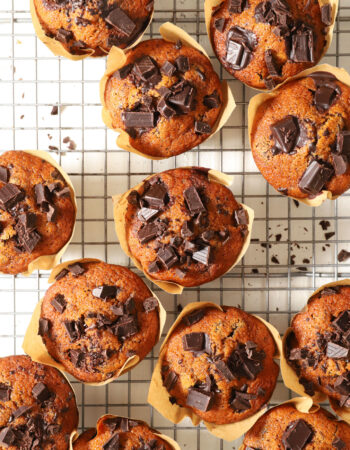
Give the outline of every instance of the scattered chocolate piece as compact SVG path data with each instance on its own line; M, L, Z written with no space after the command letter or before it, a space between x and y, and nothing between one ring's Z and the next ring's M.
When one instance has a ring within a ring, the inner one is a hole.
M205 392L193 387L191 387L188 391L188 397L187 395L186 405L194 408L204 412L209 411L212 407L214 398L214 394L211 392Z
M49 222L55 222L57 218L57 210L55 206L51 204L48 204L47 209L48 207L48 210L46 214L48 223Z
M211 126L205 122L195 121L195 125L194 129L195 133L202 134L210 134L212 131Z
M192 256L193 259L207 266L209 265L210 256L211 252L211 247L209 246L207 246L202 249L193 253Z
M33 395L36 400L41 403L50 398L51 394L49 390L45 384L41 382L40 382L33 386L32 393Z
M185 199L188 207L191 213L192 214L196 214L207 211L206 210L204 206L197 189L193 186L188 187L183 193Z
M321 8L321 20L324 25L329 26L332 24L332 6L329 2L329 4L323 5Z
M326 353L327 357L334 359L336 359L347 358L349 354L349 349L337 344L337 343L332 342L328 342L327 344Z
M118 288L116 286L110 285L112 286L107 285L103 285L95 288L92 291L93 296L94 296L103 300L106 300L110 298L114 298L116 297L118 292Z
M325 239L328 240L332 238L335 234L335 232L328 232L326 233L325 234Z
M331 178L333 175L333 170L318 161L314 160L307 168L299 182L299 188L304 192L310 195L316 195L320 193L325 185Z
M345 333L349 331L350 329L350 312L349 310L345 310L339 314L337 318L332 321L332 326L336 327L340 332Z
M158 258L168 271L178 260L178 258L173 249L171 246L167 246L163 249L160 249L157 254Z
M155 112L139 111L124 111L122 114L122 118L126 127L131 128L153 128L155 125Z
M185 325L190 326L200 321L205 315L205 310L203 309L198 309L185 316L182 320Z
M70 188L68 187L64 187L64 188L58 191L55 191L55 195L60 198L64 198L67 197L67 198L71 196Z
M264 58L265 56L265 61L269 75L272 77L279 77L280 75L279 67L278 66L275 59L274 58L271 50L266 50L265 53Z
M72 40L74 36L72 31L66 30L62 28L59 28L56 34L56 39L62 43L67 43L71 40Z
M46 204L48 205L50 202L49 194L50 194L48 187L42 184L38 184L34 186L34 190L36 199L37 206L38 205L42 207Z
M122 9L118 7L114 8L105 19L105 21L115 28L121 33L127 36L131 36L135 29L136 25Z
M337 257L338 261L339 262L343 262L347 261L350 257L350 252L344 249L342 249L339 253Z
M1 208L7 211L13 207L22 200L24 199L24 194L16 185L9 183L3 186L0 190L0 208Z
M342 175L346 173L348 168L349 161L347 155L337 154L332 153L334 172L335 170L335 175Z
M81 275L86 272L85 271L84 267L79 263L74 263L70 265L69 264L67 268L73 276L77 276Z
M50 325L50 324L49 320L40 318L39 321L38 331L38 335L43 337L44 336L49 333Z
M243 225L247 225L249 222L249 220L246 212L245 209L241 208L242 209L235 210L234 215L234 221L236 226Z
M169 77L172 77L176 71L176 67L169 61L165 61L165 62L160 69L162 73Z
M222 33L225 27L225 19L223 18L218 18L220 19L216 19L214 23L214 26L216 30Z
M0 401L3 402L10 401L11 395L11 388L5 384L4 383L0 383Z
M64 295L60 294L56 294L56 295L51 302L51 305L61 314L63 313L66 307L67 303L66 303Z
M6 167L2 166L0 166L0 181L6 183L8 183L9 178L10 174L8 169Z
M149 223L141 228L138 232L138 238L141 244L144 244L155 238L158 234L159 229L156 223Z
M178 379L178 375L175 373L176 372L170 371L164 381L164 385L168 392L169 392L172 390L176 383Z
M114 77L119 80L123 80L124 79L129 75L133 68L133 64L129 64L124 66L115 72L114 71L113 77Z
M249 63L252 57L252 53L257 45L257 40L256 36L252 31L236 26L231 28L227 36L226 51L226 61L232 68L236 70L240 70L246 67Z
M159 304L158 305L158 300L154 297L149 297L143 301L143 306L146 313L148 313L158 308Z
M59 106L55 105L52 107L51 114L52 115L57 115L58 113L58 107Z
M269 76L270 77L268 77L263 80L266 88L269 90L273 90L276 86L277 85L273 78Z

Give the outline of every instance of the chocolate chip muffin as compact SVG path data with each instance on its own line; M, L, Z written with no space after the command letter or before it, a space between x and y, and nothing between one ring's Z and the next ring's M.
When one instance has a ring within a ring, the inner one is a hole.
M153 0L43 0L34 0L35 12L46 35L59 41L68 52L74 55L84 54L88 50L93 50L92 56L100 56L108 53L112 46L123 48L130 46L144 31L150 21L153 10Z
M73 263L59 273L54 284L48 289L43 300L39 325L39 332L50 355L64 366L65 370L83 382L102 382L117 376L128 359L136 355L141 360L148 354L159 339L159 306L158 301L141 279L127 268L94 261L96 262Z
M291 332L286 340L285 351L288 361L299 377L299 381L304 387L306 393L313 396L316 391L321 391L338 402L340 406L350 407L350 292L350 286L332 286L325 288L310 299L305 310L297 314L293 319L291 325Z
M9 151L0 155L0 272L8 274L16 274L27 271L29 264L40 256L56 254L70 240L75 221L75 207L73 201L73 193L59 171L47 161L28 153L20 151Z
M243 444L242 450L260 450L283 449L291 449L306 450L310 449L326 450L333 449L338 450L350 448L350 426L346 423L342 421L337 421L333 415L321 408L317 411L313 413L303 413L299 411L291 404L284 404L270 410L261 417L248 432L245 436Z
M78 412L73 391L68 382L57 369L33 362L28 356L8 356L0 359L0 448L18 449L69 450L70 435L78 427Z
M210 22L210 38L217 57L228 72L241 81L250 86L259 89L272 89L278 84L290 77L316 64L320 59L325 50L327 29L334 21L333 13L331 4L324 4L321 9L318 0L224 0L213 12Z
M126 131L129 135L130 144L137 150L152 157L168 157L180 154L198 145L210 136L222 109L223 96L220 81L207 57L198 50L183 44L179 41L175 43L157 39L142 42L129 52L124 66L112 74L107 81L104 93L104 104L110 116L112 127Z
M350 187L350 88L337 80L335 76L328 72L314 72L309 76L287 83L258 107L251 128L251 147L256 164L267 181L282 194L302 199L316 197L324 190L330 191L333 197L340 195Z
M247 238L249 217L246 211L235 199L231 191L223 185L209 178L207 169L193 167L170 170L156 175L148 179L136 190L130 191L125 217L126 237L128 249L134 259L142 266L142 270L154 280L172 282L186 287L197 286L219 277L229 270L236 261Z
M278 365L273 360L276 353L276 345L268 329L259 319L233 307L223 307L222 311L215 308L196 309L184 317L166 342L162 356L162 375L163 383L170 395L170 401L184 407L190 408L206 422L218 424L228 424L240 421L255 414L270 398L275 387L279 371Z
M88 431L82 434L74 444L74 450L98 450L102 449L107 450L118 449L129 450L133 449L138 450L173 450L173 447L167 442L160 438L156 431L152 429L143 422L137 421L130 419L108 415L99 419L97 423L97 429Z

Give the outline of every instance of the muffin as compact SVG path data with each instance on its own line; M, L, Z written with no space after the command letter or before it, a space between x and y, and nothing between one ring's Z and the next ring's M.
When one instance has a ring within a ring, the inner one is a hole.
M158 433L143 422L121 417L108 415L100 418L97 423L97 429L91 429L82 434L74 443L73 450L98 450L103 449L107 450L111 449L129 450L133 449L166 450L172 450L175 448L164 440L160 438Z
M142 42L126 53L125 65L108 77L104 90L103 102L113 128L127 132L131 146L146 156L164 158L180 154L198 145L210 136L222 110L223 96L220 80L214 71L209 59L197 49L178 42L174 43L159 39L155 39Z
M313 413L303 413L299 411L291 404L284 404L270 410L263 415L248 432L245 436L242 448L242 450L251 450L255 449L264 450L291 449L307 450L308 449L326 450L333 449L344 450L350 448L350 426L346 423L341 421L337 421L333 415L321 408L317 411Z
M299 381L304 387L306 394L314 395L316 390L322 392L338 403L340 407L345 406L350 407L350 361L349 357L350 345L350 286L336 286L324 287L325 288L310 298L306 308L294 317L291 324L291 330L286 341L285 350L288 362L299 377Z
M16 449L68 450L71 433L78 427L78 412L73 391L67 380L57 369L33 362L28 356L8 356L0 359L0 448Z
M260 104L253 119L250 133L252 153L257 166L264 177L272 186L282 194L299 199L311 199L316 197L324 190L329 191L332 197L339 196L349 188L350 184L350 88L330 73L316 71L308 76L292 81L284 85Z
M73 193L65 180L57 169L47 161L28 153L20 151L9 151L0 155L0 272L8 274L16 274L27 271L29 264L39 257L45 255L53 255L61 250L71 237L75 221L75 210Z
M65 49L72 55L85 54L88 50L92 51L91 56L101 56L109 52L112 46L124 48L129 46L139 38L149 24L153 11L153 0L109 0L105 1L95 0L34 0L34 11L46 35L60 42Z
M214 9L210 22L209 31L213 48L220 62L231 75L251 87L259 89L271 89L288 78L314 65L320 60L326 49L328 28L334 21L332 7L329 3L320 7L318 0L225 0Z
M146 274L153 280L175 283L185 287L197 286L215 279L227 272L236 262L249 235L248 230L249 218L245 209L235 199L231 191L223 185L209 178L207 169L193 167L173 169L153 176L145 181L128 195L124 221L127 250Z
M161 371L163 383L169 394L170 403L189 408L202 419L208 422L220 425L234 423L250 417L262 408L270 398L275 387L279 371L278 365L274 361L276 346L273 338L266 326L257 318L237 308L225 307L221 310L213 307L206 307L201 309L197 309L184 316L179 325L174 329L166 342L161 354Z
M159 339L160 326L158 301L141 279L127 268L98 261L81 263L77 262L69 265L56 276L56 280L47 291L42 301L38 333L42 338L48 352L52 358L62 364L65 370L79 380L85 382L100 383L118 376L126 363L132 357L137 357L140 362L151 350Z

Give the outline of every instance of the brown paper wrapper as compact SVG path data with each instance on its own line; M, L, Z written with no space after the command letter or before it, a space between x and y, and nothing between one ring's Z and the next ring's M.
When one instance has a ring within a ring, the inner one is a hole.
M22 349L36 362L48 365L54 367L63 372L66 371L65 367L59 362L52 358L48 352L45 345L42 340L41 336L38 335L39 322L41 311L41 307L43 300L42 298L37 304L35 308L23 340ZM86 383L83 384L94 386L102 386L110 383L129 371L140 362L138 355L135 355L127 359L127 360L119 371L114 377L102 382ZM82 263L93 262L101 262L97 259L87 258L83 258L64 262L53 269L50 275L48 282L53 284L56 275L69 265L78 262ZM159 331L158 342L161 337L166 321L166 312L157 296L151 291L153 296L158 300L159 306Z
M345 69L336 67L326 64L322 64L303 71L295 76L288 79L277 87L274 91L267 93L261 93L251 98L248 108L248 129L250 145L251 148L251 136L253 125L258 108L266 101L276 96L285 83L305 77L317 71L325 71L331 73L336 76L339 81L350 87L350 75ZM324 189L319 195L314 198L300 198L289 196L287 196L312 207L319 207L326 199L335 200L340 196L333 196L331 192ZM277 189L278 194L282 195Z
M83 54L75 55L66 50L64 46L57 40L46 35L45 31L41 25L34 3L34 0L30 0L30 9L32 20L33 25L37 36L51 51L55 56L62 56L74 61L82 60L90 56L94 56L95 50L93 49L82 49ZM141 35L131 44L125 50L130 49L138 44L141 40L148 27L153 19L154 11L151 16L147 25ZM105 50L100 49L105 53ZM113 49L117 47L112 47Z
M186 417L190 418L194 426L197 426L202 420L191 408L181 407L176 404L172 404L169 400L170 396L163 384L161 372L162 362L166 344L172 333L179 324L184 316L195 310L210 307L222 310L221 306L208 302L197 302L187 304L171 327L161 346L159 358L154 370L151 381L148 396L148 401L159 413L172 422L176 424ZM219 438L224 440L231 441L238 438L248 431L262 415L266 412L267 408L265 407L250 417L236 423L223 425L219 425L203 421L204 424L210 433ZM280 335L276 329L269 323L257 316L253 316L263 322L270 332L276 344L276 359L280 358L282 346Z
M130 189L122 195L116 195L112 197L114 205L114 210L113 210L116 234L117 234L121 247L126 254L133 262L139 270L143 271L142 265L140 263L131 253L128 245L126 235L125 214L128 204L127 197L132 190L139 190L143 185L146 180L154 176L155 175L151 175L134 187ZM254 219L254 211L249 207L241 203L241 205L247 213L249 218L248 233L245 242L239 255L236 261L226 273L232 270L239 262L243 257L247 250L250 244L252 228ZM158 286L165 291L172 294L181 294L184 288L182 285L171 282L157 280L144 272L144 274L150 281ZM222 184L229 187L233 181L233 177L215 170L209 170L208 175L210 181L214 181Z
M328 28L327 33L325 36L326 43L320 58L319 57L319 62L323 58L331 44L333 38L333 34L335 23L336 18L338 10L339 0L318 0L320 7L324 5L330 4L332 7L332 21L331 25L326 28ZM210 28L210 24L212 13L224 0L205 0L204 8L206 28L209 40L215 53L214 47L212 42ZM260 91L264 91L268 92L270 89L258 89L251 86L247 85L249 87L256 90ZM281 85L296 77L292 77L282 83L278 84L275 89L278 89Z
M53 268L59 261L65 252L71 241L74 233L75 227L75 222L74 224L71 236L67 242L56 254L48 255L43 255L30 262L27 271L20 273L25 276L29 276L33 271L38 270L49 270ZM77 210L77 206L74 188L70 179L68 175L58 164L51 156L48 152L39 150L23 150L23 152L27 153L40 158L46 161L56 168L60 173L63 177L67 185L70 189L72 202L75 210L75 219L76 221Z
M286 355L288 336L292 333L293 329L288 327L282 339L282 350L280 362L281 374L285 385L290 389L298 394L311 399L316 404L325 401L327 397L333 410L344 420L350 424L350 408L340 407L335 400L330 398L322 392L315 392L315 396L310 396L304 392L304 387L299 383L299 379L292 367L288 363ZM350 279L345 279L325 284L312 293L308 299L308 301L314 296L327 287L331 287L341 285L350 285ZM304 312L307 308L307 304L301 311Z
M119 128L115 129L112 124L112 118L106 106L104 95L106 85L110 76L125 64L127 58L125 52L117 47L113 47L110 52L107 59L107 69L100 82L100 99L103 107L102 112L102 119L107 127L120 133L116 142L119 147L127 151L144 157L148 159L157 160L167 159L169 157L155 157L141 152L133 147L130 143L129 135L123 130ZM183 30L170 22L167 22L160 26L159 31L163 39L172 42L180 40L186 45L196 49L203 53L209 60L209 58L203 47L198 44L199 43ZM223 95L223 103L221 112L215 125L212 130L212 132L208 138L212 136L220 130L228 120L236 106L235 100L227 82L224 80L221 84Z

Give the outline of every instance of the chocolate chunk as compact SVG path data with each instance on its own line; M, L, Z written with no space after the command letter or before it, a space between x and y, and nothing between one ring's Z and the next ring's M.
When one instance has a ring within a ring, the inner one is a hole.
M239 14L243 12L243 11L246 7L247 0L230 0L229 3L229 12L232 13Z
M124 310L123 305L117 304L119 305L112 305L110 309L116 316L123 316L124 314Z
M195 103L196 89L192 86L187 83L182 86L181 90L171 95L168 99L169 102L176 106L177 106L178 110L183 113L187 113L195 108Z
M169 61L165 61L165 62L160 69L162 73L169 77L172 77L176 71L176 67Z
M151 208L159 210L164 207L167 202L168 198L168 195L167 190L164 184L162 183L156 183L151 186L144 194L142 198L142 199L146 201L149 208Z
M347 261L350 257L350 252L349 252L344 249L343 249L338 253L337 260L338 258L338 262L343 262Z
M71 195L70 188L68 187L64 187L63 189L56 191L55 190L55 195L59 198L69 198Z
M265 50L265 61L269 75L272 77L279 77L280 75L279 67L278 66L275 59L274 58L271 50L267 50L266 52Z
M330 26L332 23L332 5L330 4L326 4L321 7L321 20L326 26Z
M268 77L263 80L266 88L269 90L273 90L276 87L277 83L270 77Z
M179 71L183 73L187 72L190 68L189 60L188 57L184 56L185 55L180 55L175 61L176 66L178 70Z
M65 309L67 304L65 300L65 298L63 294L56 294L56 295L51 302L51 305L61 314L63 313Z
M161 87L157 89L157 90L161 97L167 98L168 97L171 95L171 90L165 86L161 86Z
M58 273L55 277L55 280L58 281L63 278L68 274L68 270L66 269L64 269Z
M142 81L154 84L156 84L160 81L161 77L160 78L158 67L150 56L143 56L135 62L134 66L133 71Z
M300 449L300 450L304 449L307 444L313 439L314 432L310 425L305 421L300 419L290 423L287 427L283 434L282 439L283 446L287 449Z
M119 80L123 80L124 79L129 75L133 68L133 64L127 64L115 72L114 71L113 77Z
M219 373L224 376L224 377L227 381L231 381L235 379L235 377L226 363L222 360L218 360L215 362L215 366Z
M194 129L195 133L200 134L210 134L212 131L211 126L205 122L195 121L195 125Z
M324 187L327 182L332 178L333 174L333 170L323 164L315 160L307 167L307 168L299 182L299 187L302 192L312 195L316 195L320 193Z
M185 316L182 320L185 325L190 326L200 321L205 315L205 310L203 309L198 309L193 312Z
M251 400L257 397L253 394L249 394L245 392L239 391L232 389L231 396L230 405L234 411L240 413L245 411L251 408L250 400Z
M324 112L328 110L332 105L335 101L339 92L337 85L323 85L318 87L314 95L314 100L316 108L320 112Z
M299 136L300 131L298 119L295 116L289 115L270 126L274 140L275 142L275 147L278 152L291 153L295 149Z
M183 347L185 351L199 352L204 349L205 341L205 333L198 332L198 333L193 332L188 334L184 335L182 339L183 343Z
M126 127L131 128L153 128L155 125L155 112L139 111L124 111L122 114L122 118Z
M112 285L105 285L94 288L92 291L93 296L94 296L103 300L116 297L118 292L118 288L116 286Z
M303 25L292 34L292 43L290 52L289 59L294 62L314 62L314 38L312 29L304 25Z
M208 411L212 408L214 399L214 394L211 392L205 392L191 386L188 391L188 395L186 401L186 405L194 408L204 412Z
M168 102L162 97L158 102L157 106L157 110L161 115L167 119L169 119L173 117L176 113L176 110L170 106Z
M58 115L58 106L56 105L55 104L52 108L51 113L49 114L54 115Z
M74 38L73 32L62 28L59 28L56 34L56 39L62 43L67 43Z
M135 29L136 25L122 9L118 7L114 8L105 19L105 21L117 29L121 33L127 36L131 36Z
M342 175L346 173L348 169L349 163L348 157L349 156L340 154L332 153L333 165L336 177L337 176Z
M38 184L34 186L34 190L36 199L36 203L41 206L45 203L50 203L49 193L50 194L48 187L42 184Z
M50 328L50 324L49 320L40 318L39 320L38 335L43 337L44 336L47 334L48 334Z
M163 383L168 392L169 392L172 390L176 383L178 379L178 375L175 372L171 371L170 371L164 381L164 383Z
M84 267L79 263L74 263L70 265L69 264L67 268L73 276L77 276L81 275L86 272L85 271Z
M47 214L46 214L48 223L49 222L55 222L57 218L57 211L55 206L51 204L48 204L47 208L48 208Z
M349 349L337 344L337 343L332 342L328 342L327 344L326 353L327 357L334 359L336 359L347 358L349 353Z
M28 233L35 230L37 223L37 218L36 214L28 212L27 212L20 214L18 217L18 221L23 228L25 233Z
M235 70L240 70L246 67L249 63L252 57L252 53L257 45L257 39L254 33L241 27L236 26L231 28L227 36L226 51L226 62Z
M139 219L143 221L147 222L157 215L159 211L156 209L146 208L144 207L139 210L138 215Z
M332 446L337 450L341 450L346 448L346 444L343 440L338 437L335 437L332 443Z
M159 305L158 302L158 300L154 297L149 297L143 301L143 307L146 313L148 313L152 311L157 309Z
M336 152L339 154L345 155L349 157L350 157L350 131L344 130L343 130L338 133L337 138Z
M339 330L340 332L345 333L349 331L350 329L350 312L349 310L345 310L339 314L337 318L332 321L332 326L333 326Z
M214 26L216 30L222 33L225 27L225 19L223 18L218 18L220 19L216 19L214 23Z
M119 450L120 446L119 439L119 434L117 433L115 433L102 447L103 450Z
M175 264L178 262L178 257L175 253L174 249L170 246L167 246L162 249L158 250L157 255L157 256L160 261L165 267L168 271Z
M8 182L10 174L8 169L6 167L2 166L0 166L0 181L6 183Z
M24 194L16 185L9 183L3 186L0 190L0 208L5 209L3 210L8 210L13 207L22 200L24 199Z
M203 241L209 244L211 240L215 237L215 232L212 230L205 230L200 236Z
M205 212L207 210L206 209L201 199L197 189L193 186L188 187L183 193L185 199L188 207L192 215L193 214L197 214L201 212Z
M151 262L148 267L148 272L151 273L156 273L160 271L161 269L161 268L156 260L152 262Z
M12 413L14 419L18 418L24 415L29 412L32 408L31 406L21 406Z
M144 244L155 238L158 235L159 229L156 223L149 223L141 228L138 232L138 238L141 244Z
M135 310L135 302L133 296L129 296L129 297L125 302L124 306L126 314L132 314Z
M209 246L207 246L202 249L193 253L192 258L197 261L207 266L209 265L210 256L211 252L211 247Z
M49 399L51 395L50 391L49 390L45 384L41 382L40 382L35 385L34 386L32 390L32 394L37 401L41 403Z
M63 324L71 341L73 342L80 338L81 334L80 329L78 322L72 320L70 321L64 321Z
M3 402L9 401L11 397L11 388L5 384L4 383L0 383L0 401Z
M180 50L182 47L182 41L179 39L178 39L175 44L175 48L178 50Z
M216 90L213 93L213 94L205 96L203 100L203 104L209 109L213 109L219 107L221 103L220 97L219 96Z
M350 387L349 372L347 372L346 375L342 375L338 376L334 384L334 387L335 391L343 395L349 396L350 394Z
M72 349L73 350L69 350L69 357L72 363L76 368L80 367L82 362L84 359L85 355L81 351Z
M249 223L249 219L245 209L241 208L242 209L235 210L234 215L234 221L236 226L242 225L246 225Z
M41 236L37 231L33 231L31 232L23 235L17 236L19 237L19 241L21 245L28 254L32 253L34 249L40 241L41 240Z
M6 448L16 444L16 436L15 434L10 427L6 427L2 429L0 433L0 444L5 446Z
M123 339L127 338L137 333L138 332L138 328L136 318L133 316L123 316L121 320L121 321L116 324L115 334L119 337Z
M193 225L191 221L185 221L181 228L181 235L183 238L187 238L193 236L194 232L193 229Z

